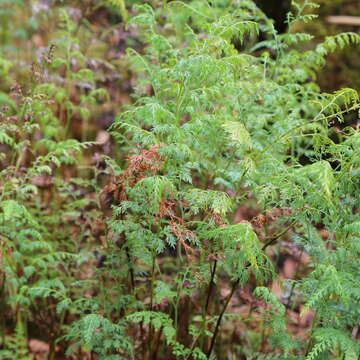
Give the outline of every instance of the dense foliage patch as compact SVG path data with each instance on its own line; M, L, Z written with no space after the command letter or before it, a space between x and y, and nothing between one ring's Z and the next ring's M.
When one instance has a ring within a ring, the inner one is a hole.
M0 39L0 152L0 359L201 359L281 359L285 360L356 359L360 356L359 336L360 266L360 134L357 125L343 126L344 118L359 117L359 96L356 90L346 88L330 93L322 93L315 81L329 54L360 43L360 37L352 32L338 34L315 44L311 35L297 32L298 24L311 21L316 3L294 1L283 33L279 33L270 19L251 0L134 1L18 1L0 0L2 21ZM19 55L19 48L31 43L34 48ZM47 27L47 34L42 38L38 34Z

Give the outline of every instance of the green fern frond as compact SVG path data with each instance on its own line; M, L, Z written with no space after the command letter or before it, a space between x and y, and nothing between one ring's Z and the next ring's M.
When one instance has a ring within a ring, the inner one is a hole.
M224 127L225 131L229 133L231 139L234 143L240 147L244 147L246 149L251 149L252 147L252 142L251 137L249 133L246 129L244 125L240 122L230 121L228 121L223 124L223 129Z
M184 194L184 198L189 202L191 210L195 215L201 210L208 211L210 210L217 214L224 215L229 212L231 205L231 201L229 197L226 193L218 191L210 190L205 190L197 189L193 188Z
M319 54L325 57L328 53L333 52L338 48L342 49L346 46L348 46L352 44L356 44L354 45L360 44L360 35L350 32L346 32L348 33L342 33L334 36L330 36L325 39L325 41L317 46L315 51Z
M307 176L311 182L317 182L327 198L331 199L333 190L336 185L336 182L333 171L328 161L323 160L302 168L299 172L303 175Z
M360 345L355 341L349 337L346 336L343 331L337 329L329 328L316 329L314 336L317 342L311 350L305 360L315 360L327 350L331 351L332 350L336 351L336 347L339 346L343 355L343 359L350 360L357 359L360 354Z

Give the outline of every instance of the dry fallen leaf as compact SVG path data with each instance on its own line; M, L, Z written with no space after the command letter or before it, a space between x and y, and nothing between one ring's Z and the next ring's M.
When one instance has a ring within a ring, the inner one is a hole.
M110 137L109 133L108 132L104 130L100 130L97 134L96 141L99 145L103 145L105 144L109 141Z
M30 352L35 356L35 359L40 360L45 360L47 357L48 352L49 354L49 344L37 339L30 339L30 340L28 344Z

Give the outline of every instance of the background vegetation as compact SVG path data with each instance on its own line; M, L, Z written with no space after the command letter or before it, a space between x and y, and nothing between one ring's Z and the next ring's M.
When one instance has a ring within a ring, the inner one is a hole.
M360 185L359 85L358 81L359 27L330 26L325 21L326 15L359 15L357 1L282 2L276 9L268 2L245 0L138 1L134 0L0 0L0 359L185 359L292 359L296 360L359 359L360 241L359 193Z

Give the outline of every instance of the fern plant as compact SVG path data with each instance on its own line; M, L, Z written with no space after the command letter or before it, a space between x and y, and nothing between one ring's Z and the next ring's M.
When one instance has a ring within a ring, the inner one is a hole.
M346 231L346 237L353 245L343 239L342 228L356 222L356 177L351 179L348 169L356 167L356 147L349 145L346 157L338 155L346 145L357 140L357 133L350 129L341 133L336 143L331 139L329 126L334 119L342 121L344 114L359 109L358 94L350 88L324 95L311 79L324 63L326 55L339 47L360 41L356 34L344 34L329 38L314 49L301 54L293 48L300 41L309 41L311 36L288 33L279 36L265 15L251 2L216 2L210 6L204 0L187 3L175 2L163 10L144 5L137 7L138 14L131 21L143 29L142 34L149 44L143 56L130 48L128 52L140 78L134 104L119 116L114 126L114 135L123 148L131 150L137 145L140 150L129 158L127 167L114 170L114 178L101 195L107 205L112 204L113 214L109 223L104 270L99 270L99 280L122 295L99 297L106 300L101 309L114 324L128 324L135 352L141 358L221 358L218 340L227 311L235 293L249 284L254 274L257 285L274 277L270 258L283 238L293 239L297 247L311 256L313 271L295 286L296 297L305 296L308 308L316 310L316 315L308 342L303 344L293 341L287 325L287 311L267 288L258 288L254 293L269 303L272 309L268 315L272 328L261 344L252 341L251 330L241 343L252 345L240 352L252 358L281 351L283 358L314 359L331 353L335 356L353 356L360 350L350 336L359 313L351 311L357 302L357 240ZM260 215L251 222L235 223L235 208L256 201ZM246 43L247 37L254 38L261 28L270 39L242 53L234 45L235 39ZM296 11L289 16L289 23L311 19L302 13L311 3L295 4ZM224 277L230 286L229 294L223 298L216 289ZM329 234L325 241L319 238L316 227L320 222ZM170 35L172 31L187 40L187 47ZM276 211L283 214L274 217L270 227L264 225ZM166 30L156 21L168 17ZM118 296L129 302L127 306L116 304ZM182 314L189 301L202 305L186 307L186 320ZM341 333L338 340L330 340L332 331ZM126 357L126 349L113 350ZM345 263L353 270L344 270Z
M60 29L42 62L33 65L28 87L14 86L9 96L11 61L0 57L0 75L6 79L0 93L2 105L0 132L1 150L0 195L0 305L5 309L1 324L0 359L29 359L28 341L36 325L49 345L48 358L91 359L284 359L288 360L357 359L360 351L356 336L359 319L359 159L360 139L357 127L339 127L347 116L360 113L358 92L345 88L330 94L321 92L315 80L330 53L360 42L360 37L352 33L338 34L314 46L312 36L295 32L297 22L311 21L314 16L308 13L317 6L309 1L293 2L286 33L278 34L272 22L251 0L188 1L154 2L129 7L139 1L102 1L118 9L127 25L127 31L141 39L143 48L129 47L126 60L135 76L133 102L121 111L110 129L117 151L108 151L106 156L95 155L96 165L89 161L90 146L101 146L86 141L94 137L94 115L110 97L99 85L99 74L91 69L86 46L91 22L76 20L68 7L57 12ZM280 264L285 253L298 259L298 269L292 279L285 280ZM311 317L301 332L299 316Z
M83 194L96 186L92 180L77 178L78 171L74 166L80 159L81 153L94 143L82 143L66 136L66 130L74 120L74 114L70 109L81 112L88 111L86 107L106 97L106 92L96 88L81 98L82 106L76 106L71 101L71 82L67 88L47 81L53 64L55 68L61 59L53 56L54 49L52 45L48 52L44 54L41 62L32 66L28 86L13 85L9 95L2 96L3 105L1 114L0 139L2 148L0 180L1 192L0 202L1 272L1 303L5 309L1 325L1 358L9 358L28 359L28 326L41 321L41 329L48 333L49 351L49 358L54 359L57 338L63 334L63 327L70 304L67 288L77 277L75 268L88 260L89 252L80 242L84 237L93 237L92 231L84 222L96 215L96 204L94 200L82 198ZM8 61L2 59L2 71L10 83L11 79L8 73L12 64ZM11 326L14 332L5 332L8 313L13 319ZM85 80L80 74L71 72L67 74L71 79ZM66 115L67 124L63 122L63 111ZM87 215L82 214L85 207L89 210ZM72 60L70 52L68 60ZM68 267L67 273L62 271Z

